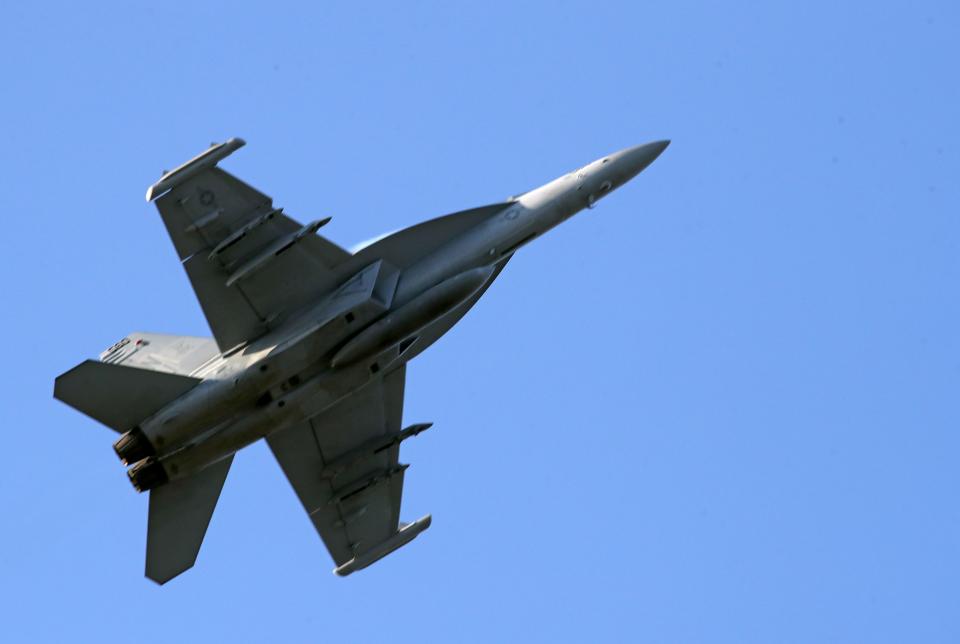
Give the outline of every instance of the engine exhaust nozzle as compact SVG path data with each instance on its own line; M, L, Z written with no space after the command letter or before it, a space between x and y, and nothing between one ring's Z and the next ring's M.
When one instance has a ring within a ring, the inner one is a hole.
M148 491L167 482L169 478L162 464L154 458L150 457L142 460L134 464L128 471L128 476L135 489L140 492Z
M120 459L125 464L130 464L135 463L155 454L155 450L139 426L123 434L113 445L114 450Z

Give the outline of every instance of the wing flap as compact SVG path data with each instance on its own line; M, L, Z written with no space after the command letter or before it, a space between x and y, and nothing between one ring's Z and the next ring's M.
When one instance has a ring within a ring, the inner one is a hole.
M234 347L259 335L267 329L267 315L263 313L248 299L240 288L225 288L225 275L221 268L208 260L201 252L194 255L184 262L184 267L219 348L223 352L227 352Z
M314 428L311 422L282 430L269 436L267 442L304 508L320 535L334 560L338 562L345 562L353 556L346 533L342 531L324 530L320 526L332 526L341 520L338 509L329 503L333 490L330 482L320 476L323 465L323 458L319 451Z

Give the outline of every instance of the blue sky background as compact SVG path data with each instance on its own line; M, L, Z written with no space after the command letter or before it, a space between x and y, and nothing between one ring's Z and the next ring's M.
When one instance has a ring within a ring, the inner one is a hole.
M960 168L960 13L955 2L922 2L607 3L7 3L0 19L0 193L7 366L0 409L5 445L0 478L0 639L5 641L658 642L960 642L960 468L960 340L960 204L956 179ZM51 398L54 377L135 330L205 335L208 329L145 189L160 173L230 135L249 143L224 164L303 221L333 215L325 234L344 246L436 215L503 199L619 148L660 138L674 140L668 151L635 182L522 251L468 318L409 368L405 421L435 421L435 429L403 446L408 470L403 516L434 513L434 526L411 546L343 581L262 442L238 455L195 569L161 588L142 578L147 498L133 493L110 447L115 435Z

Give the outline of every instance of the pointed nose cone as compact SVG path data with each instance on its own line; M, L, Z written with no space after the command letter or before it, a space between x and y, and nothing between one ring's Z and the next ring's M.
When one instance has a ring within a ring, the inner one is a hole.
M615 163L625 182L637 175L655 160L670 144L670 140L662 140L625 149L614 154L611 158Z

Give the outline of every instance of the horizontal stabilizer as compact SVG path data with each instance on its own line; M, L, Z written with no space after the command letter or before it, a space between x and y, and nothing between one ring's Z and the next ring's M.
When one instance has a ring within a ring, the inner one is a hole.
M199 379L186 376L88 360L56 378L54 397L92 418L119 432L126 432L199 383Z
M190 568L194 565L234 456L230 456L186 478L172 481L150 491L146 565L145 573L147 577L161 585Z

